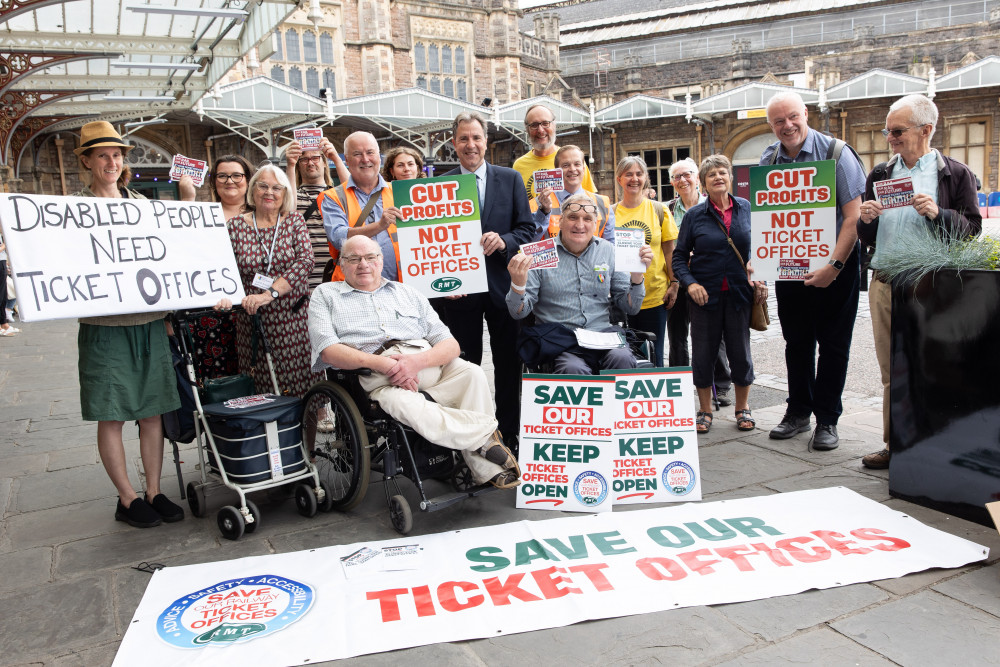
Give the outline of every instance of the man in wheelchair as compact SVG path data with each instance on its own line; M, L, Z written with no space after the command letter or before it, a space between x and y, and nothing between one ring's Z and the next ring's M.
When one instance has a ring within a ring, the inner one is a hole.
M594 236L598 219L596 205L586 194L569 196L562 204L562 223L555 243L559 264L555 268L529 270L532 258L522 253L515 255L508 264L511 286L506 298L508 309L513 319L523 319L533 312L538 327L546 327L554 355L555 373L587 375L599 369L623 369L636 367L636 360L628 346L605 349L592 349L578 344L572 332L577 329L599 332L621 331L618 327L609 326L611 305L632 316L639 311L644 297L644 272L615 272L615 246L605 240ZM654 255L647 244L640 249L640 260L648 267Z
M477 485L488 482L500 489L519 485L519 470L515 458L504 444L498 429L487 379L480 367L460 359L458 343L425 298L409 286L381 277L383 257L379 245L366 236L356 235L344 242L339 259L346 282L325 282L314 290L309 308L309 327L314 371L321 372L328 368L350 369L370 368L373 374L359 378L362 386L384 411L434 444L461 451Z

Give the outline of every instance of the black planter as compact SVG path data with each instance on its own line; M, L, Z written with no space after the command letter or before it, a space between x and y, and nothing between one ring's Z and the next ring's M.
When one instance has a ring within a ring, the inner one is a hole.
M1000 271L964 271L943 271L927 276L915 285L894 285L892 308L892 363L890 391L890 446L891 454L889 494L992 527L985 503L1000 500Z

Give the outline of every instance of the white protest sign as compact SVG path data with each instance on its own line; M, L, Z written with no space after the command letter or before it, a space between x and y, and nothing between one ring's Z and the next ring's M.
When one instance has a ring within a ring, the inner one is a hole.
M184 176L190 176L194 185L199 188L203 185L205 175L208 169L206 161L189 158L179 154L175 154L172 161L169 177L171 181L178 181Z
M403 215L396 221L401 269L400 280L415 288L427 297L481 293L488 290L484 254L480 241L482 233L476 177L472 174L392 182L394 204Z
M645 242L645 236L643 231L638 229L615 229L615 272L632 272L645 273L647 267L642 263L639 253Z
M614 382L612 376L592 376L525 374L522 381L521 429L519 463L522 472L521 483L517 488L517 507L582 512L607 512L612 510L611 482L613 451L610 444Z
M9 194L0 194L0 222L3 228L23 320L28 321L174 310L212 306L224 297L238 303L245 295L220 204L130 199Z
M751 258L742 258L754 268L753 280L803 280L806 274L815 271L828 263L836 244L836 162L832 160L817 161L750 167L751 219Z
M615 457L612 488L614 504L629 504L680 501L696 501L702 499L697 434L695 427L694 390L690 367L683 368L601 371L615 377L614 432Z

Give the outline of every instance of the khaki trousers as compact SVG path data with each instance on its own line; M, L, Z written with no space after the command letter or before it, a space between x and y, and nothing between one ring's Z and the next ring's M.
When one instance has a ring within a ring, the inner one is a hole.
M869 286L869 305L871 316L876 356L878 361L883 389L883 440L888 446L890 429L890 382L891 360L891 286L874 277Z

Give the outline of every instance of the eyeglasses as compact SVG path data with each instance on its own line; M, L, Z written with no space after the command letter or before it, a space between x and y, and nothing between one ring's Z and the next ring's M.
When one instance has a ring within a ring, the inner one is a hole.
M304 157L299 158L299 162L306 163L317 163L323 160L323 156L317 155L318 156Z
M581 204L573 202L574 203L565 204L562 208L563 213L575 212L580 211L594 215L596 215L598 210L597 206L593 204Z
M341 258L344 263L350 266L358 266L361 262L363 260L370 264L374 264L382 258L382 254L367 254L365 255L360 255L344 256Z
M556 121L552 120L550 121L544 121L534 122L527 125L529 130L534 131L540 128L547 129Z
M677 181L682 179L693 180L696 172L688 170L684 172L678 173L670 177L672 181Z
M275 194L279 194L285 190L285 187L281 185L268 186L268 185L264 183L258 182L255 187L257 191L263 194L270 192Z
M234 173L230 174L224 173L215 174L217 181L238 183L242 182L245 177L245 173Z
M889 129L882 129L881 132L887 139L890 135L895 138L899 138L906 130L922 127L926 124L922 124L903 128Z

